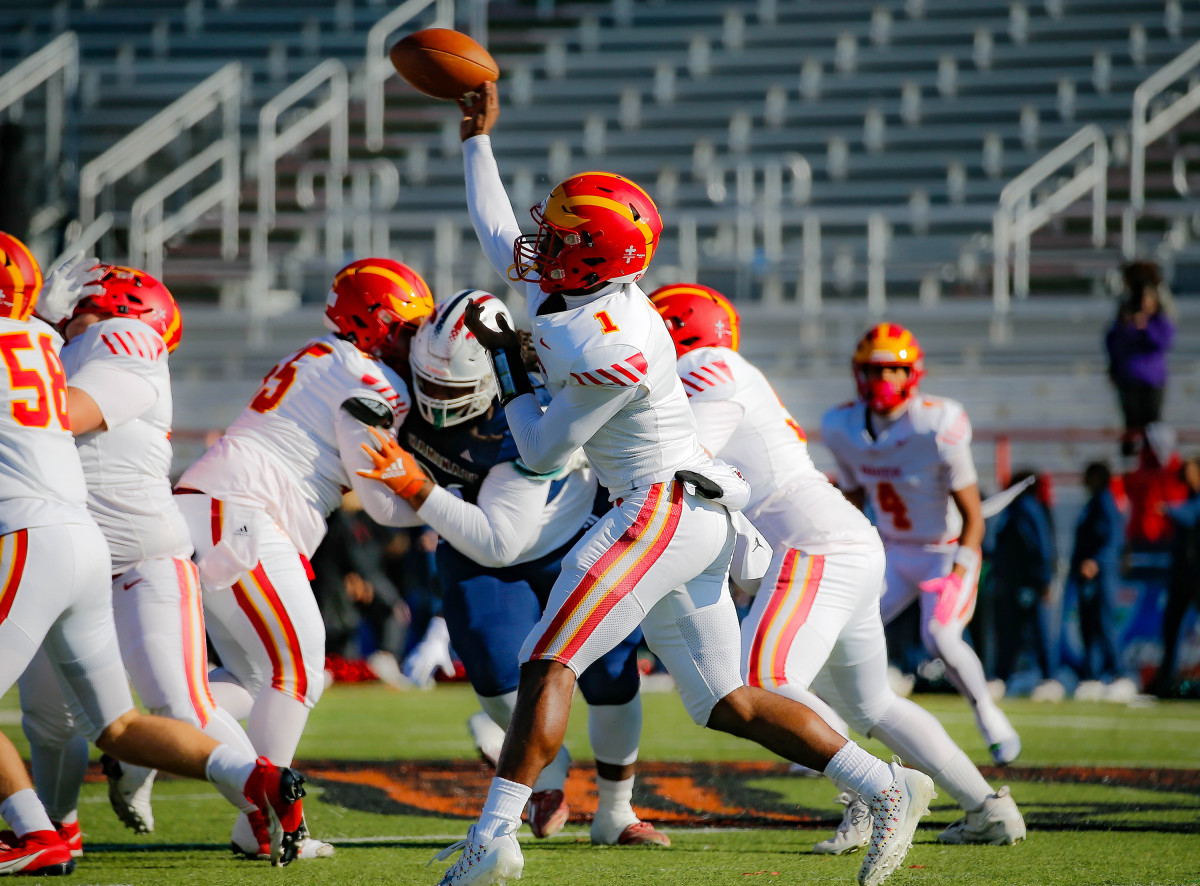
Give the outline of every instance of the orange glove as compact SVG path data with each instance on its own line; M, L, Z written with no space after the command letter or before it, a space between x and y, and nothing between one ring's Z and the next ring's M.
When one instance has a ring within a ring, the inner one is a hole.
M417 495L430 480L410 454L404 449L389 435L383 433L373 426L368 428L381 447L378 451L367 444L362 444L362 448L371 458L375 466L374 470L356 472L360 476L377 480L387 485L392 492L407 500Z

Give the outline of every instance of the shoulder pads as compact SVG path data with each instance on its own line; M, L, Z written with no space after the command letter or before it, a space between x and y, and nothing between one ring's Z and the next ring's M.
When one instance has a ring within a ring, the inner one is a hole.
M386 430L391 428L394 421L394 413L391 407L380 400L366 397L354 397L343 402L340 407L352 417L366 425L378 427Z

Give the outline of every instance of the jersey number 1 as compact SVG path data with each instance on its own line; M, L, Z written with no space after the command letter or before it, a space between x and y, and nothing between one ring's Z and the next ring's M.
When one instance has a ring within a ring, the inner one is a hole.
M0 335L0 352L9 376L10 387L14 393L24 388L31 392L20 399L14 397L11 402L12 416L18 424L26 427L45 428L49 426L52 410L62 430L70 431L70 424L67 409L67 382L59 359L54 350L52 337L47 334L36 335L37 344L32 343L30 333L22 331ZM49 389L39 367L27 368L21 364L21 351L40 351L49 382Z
M903 500L892 485L886 482L879 482L877 486L877 493L879 510L891 516L894 529L904 531L912 529L912 524L907 513L907 508Z
M606 311L601 311L594 314L594 318L599 322L602 334L607 334L619 331L619 328L613 321Z

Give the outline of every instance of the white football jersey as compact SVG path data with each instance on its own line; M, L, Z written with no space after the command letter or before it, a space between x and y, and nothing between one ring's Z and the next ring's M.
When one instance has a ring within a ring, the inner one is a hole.
M585 387L639 387L641 391L582 446L599 480L613 495L671 479L679 468L703 469L712 463L698 442L695 422L675 368L675 348L658 313L636 284L629 284L603 296L595 297L578 306L578 298L567 297L568 310L531 317L532 339L552 393L570 385Z
M715 456L737 467L752 487L746 514L774 547L784 545L813 555L848 549L882 550L879 535L862 513L848 502L815 466L808 453L805 432L789 414L762 373L735 351L721 347L696 348L679 358L677 368L697 420L700 441ZM737 423L721 405L709 410L709 404L737 404L741 416Z
M302 554L311 555L325 534L327 516L341 504L343 493L353 487L344 459L364 460L361 451L343 452L336 429L344 423L342 404L355 397L375 401L393 413L393 429L402 423L410 408L409 388L393 370L332 333L313 340L273 368L258 393L220 439L181 476L178 486L202 491L218 499L264 510L273 516Z
M24 322L0 317L0 352L8 382L0 392L0 536L26 528L60 524L92 523L85 506L86 488L68 419L66 380L58 354L63 340L54 329L34 317Z
M878 423L875 438L867 431L867 406L860 400L832 409L822 419L823 440L833 454L844 477L844 488L863 488L869 495L876 514L876 525L885 542L918 545L946 544L959 538L963 522L950 494L978 481L970 457L971 425L962 405L953 400L916 393L907 409L883 430Z
M169 480L172 453L170 438L173 409L167 349L162 337L149 326L135 319L111 318L97 322L63 347L61 355L69 386L86 392L99 407L107 428L75 438L88 489L88 509L106 537L116 574L142 560L163 557L189 557L193 551L187 527L174 501Z

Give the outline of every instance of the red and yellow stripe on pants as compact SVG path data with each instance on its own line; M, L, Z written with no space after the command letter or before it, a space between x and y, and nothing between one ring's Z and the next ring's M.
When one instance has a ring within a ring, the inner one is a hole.
M0 537L0 624L7 618L14 602L24 572L28 548L28 529L22 529Z
M673 481L653 485L632 523L609 549L589 568L534 647L530 660L546 659L568 663L593 633L608 613L632 591L671 541L681 518L683 506L683 490L681 482Z
M236 582L232 588L238 605L262 642L270 661L272 669L271 687L301 702L305 701L308 690L308 682L298 634L283 603L260 561L249 574L249 580Z
M784 556L766 609L756 629L751 649L747 677L748 685L767 688L787 683L786 670L787 658L798 631L806 622L816 597L824 570L825 560L824 555L806 556L794 549L789 549Z
M199 720L201 728L206 727L216 707L207 678L208 665L206 639L202 607L199 574L194 561L173 557L180 593L180 608L182 647L185 679L187 683L190 703Z

